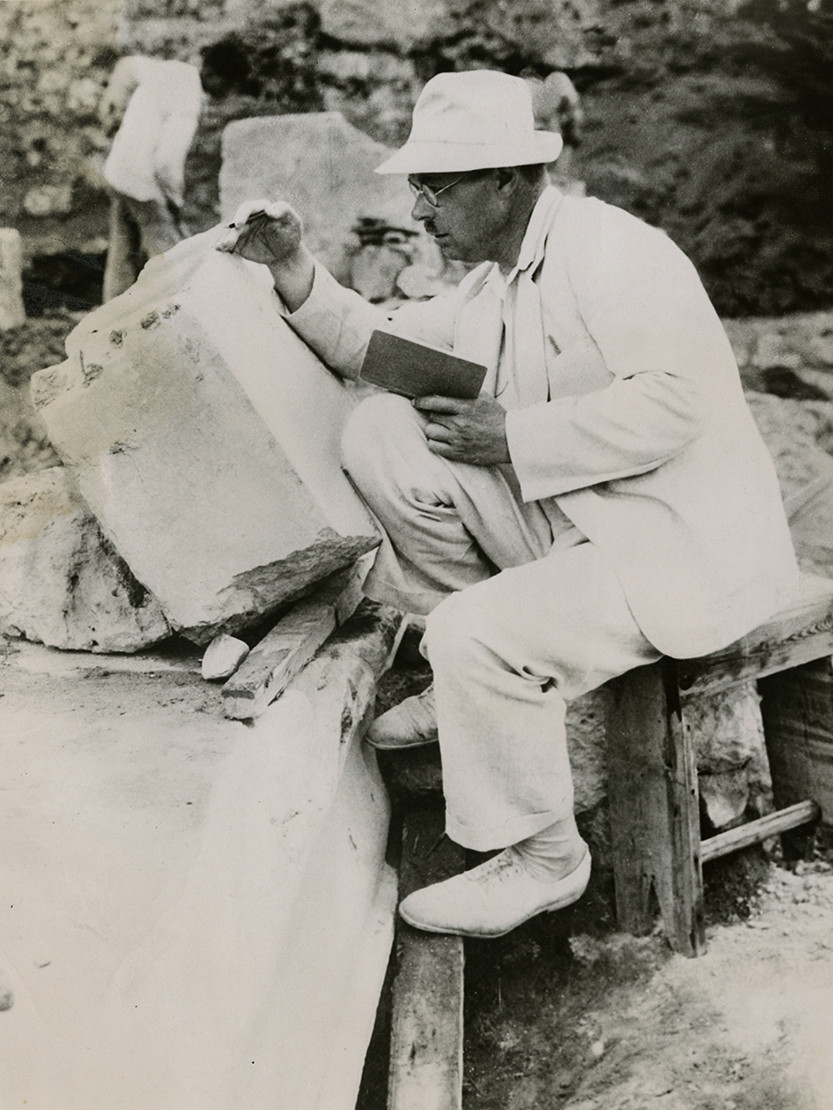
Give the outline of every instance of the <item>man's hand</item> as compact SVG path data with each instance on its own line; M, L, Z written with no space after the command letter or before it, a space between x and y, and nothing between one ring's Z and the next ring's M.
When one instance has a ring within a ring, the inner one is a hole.
M284 265L297 261L301 248L303 229L301 218L287 202L245 201L237 210L226 234L217 244L218 250L239 254L249 260L271 266L276 263Z
M303 226L300 216L287 202L247 201L239 207L225 234L215 245L217 250L237 254L248 260L266 265L271 272L276 290L282 297L290 311L296 311L309 295L314 281L314 259L303 241Z
M428 418L429 422L425 428L429 449L434 453L453 461L486 466L510 461L505 428L506 413L501 405L483 392L476 400L462 400L436 396L417 397L413 402L414 406Z

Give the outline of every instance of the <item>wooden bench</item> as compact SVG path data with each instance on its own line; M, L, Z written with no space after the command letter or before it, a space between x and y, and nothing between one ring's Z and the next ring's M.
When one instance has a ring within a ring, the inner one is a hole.
M675 951L692 956L705 952L702 863L780 833L788 856L796 859L820 817L833 823L833 581L803 574L801 593L795 604L729 647L703 658L662 661L637 669L608 684L611 695L608 723L609 801L617 915L620 929L640 936L652 931L657 907L668 939ZM686 713L698 697L717 693L750 680L757 682L777 812L701 841L698 786L692 730Z

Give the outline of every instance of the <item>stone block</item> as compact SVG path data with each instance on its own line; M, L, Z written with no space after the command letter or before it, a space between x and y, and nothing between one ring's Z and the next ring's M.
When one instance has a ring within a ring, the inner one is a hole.
M0 633L10 637L21 637L61 649L101 652L133 652L166 638L171 631L157 601L136 579L104 536L65 468L57 467L12 479L0 486Z
M68 361L32 376L33 399L64 462L76 473L83 496L136 577L155 594L173 627L201 645L221 631L231 634L269 614L378 543L376 527L340 467L340 433L353 401L349 393L281 318L266 268L213 250L217 228L182 243L147 266L135 286L86 317L67 339Z
M312 251L343 285L350 282L352 260L350 250L353 229L362 221L385 222L391 227L419 233L415 241L415 256L437 272L443 265L437 247L411 218L413 200L402 176L379 176L372 171L393 152L352 126L337 112L254 118L230 123L223 132L220 183L221 216L230 221L241 202L263 198L286 200L294 206L304 220L304 236Z
M20 233L14 228L0 228L0 331L22 326L26 319L22 296L22 243Z

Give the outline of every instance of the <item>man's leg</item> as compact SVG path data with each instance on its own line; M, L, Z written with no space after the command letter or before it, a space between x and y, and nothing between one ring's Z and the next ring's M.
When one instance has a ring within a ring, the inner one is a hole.
M565 735L566 703L611 678L660 657L636 624L616 575L595 545L586 542L518 568L510 569L450 597L428 616L424 643L434 672L449 836L466 847L483 852L515 843L572 814L573 792Z
M491 576L498 569L523 565L546 554L553 545L553 525L537 502L523 504L511 469L451 463L429 452L424 430L426 420L405 398L381 393L362 402L351 417L343 438L344 465L360 493L380 521L386 534L364 588L370 597L414 613L426 614L449 594ZM576 530L564 519L563 531L580 538Z
M129 213L125 200L119 194L111 192L108 247L103 280L102 299L104 303L119 295L133 284L141 267L141 249L139 228Z
M426 930L480 936L502 935L538 912L563 907L581 895L589 878L590 858L574 824L572 781L565 734L566 702L611 678L660 656L634 622L618 580L597 548L586 542L518 568L510 569L448 598L428 616L425 644L434 673L448 836L466 847L481 851L506 849L480 867L408 896L400 911L411 924Z
M140 229L142 250L148 259L158 254L170 250L185 237L178 220L173 211L164 202L155 200L140 201L133 198L127 198L129 209Z

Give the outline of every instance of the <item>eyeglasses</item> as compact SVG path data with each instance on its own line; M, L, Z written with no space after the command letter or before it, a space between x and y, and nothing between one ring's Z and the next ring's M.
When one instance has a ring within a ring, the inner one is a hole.
M421 183L415 182L409 178L408 183L414 197L422 197L431 207L438 208L438 197L443 193L463 181L467 175L463 174L459 178L444 186L437 188Z

